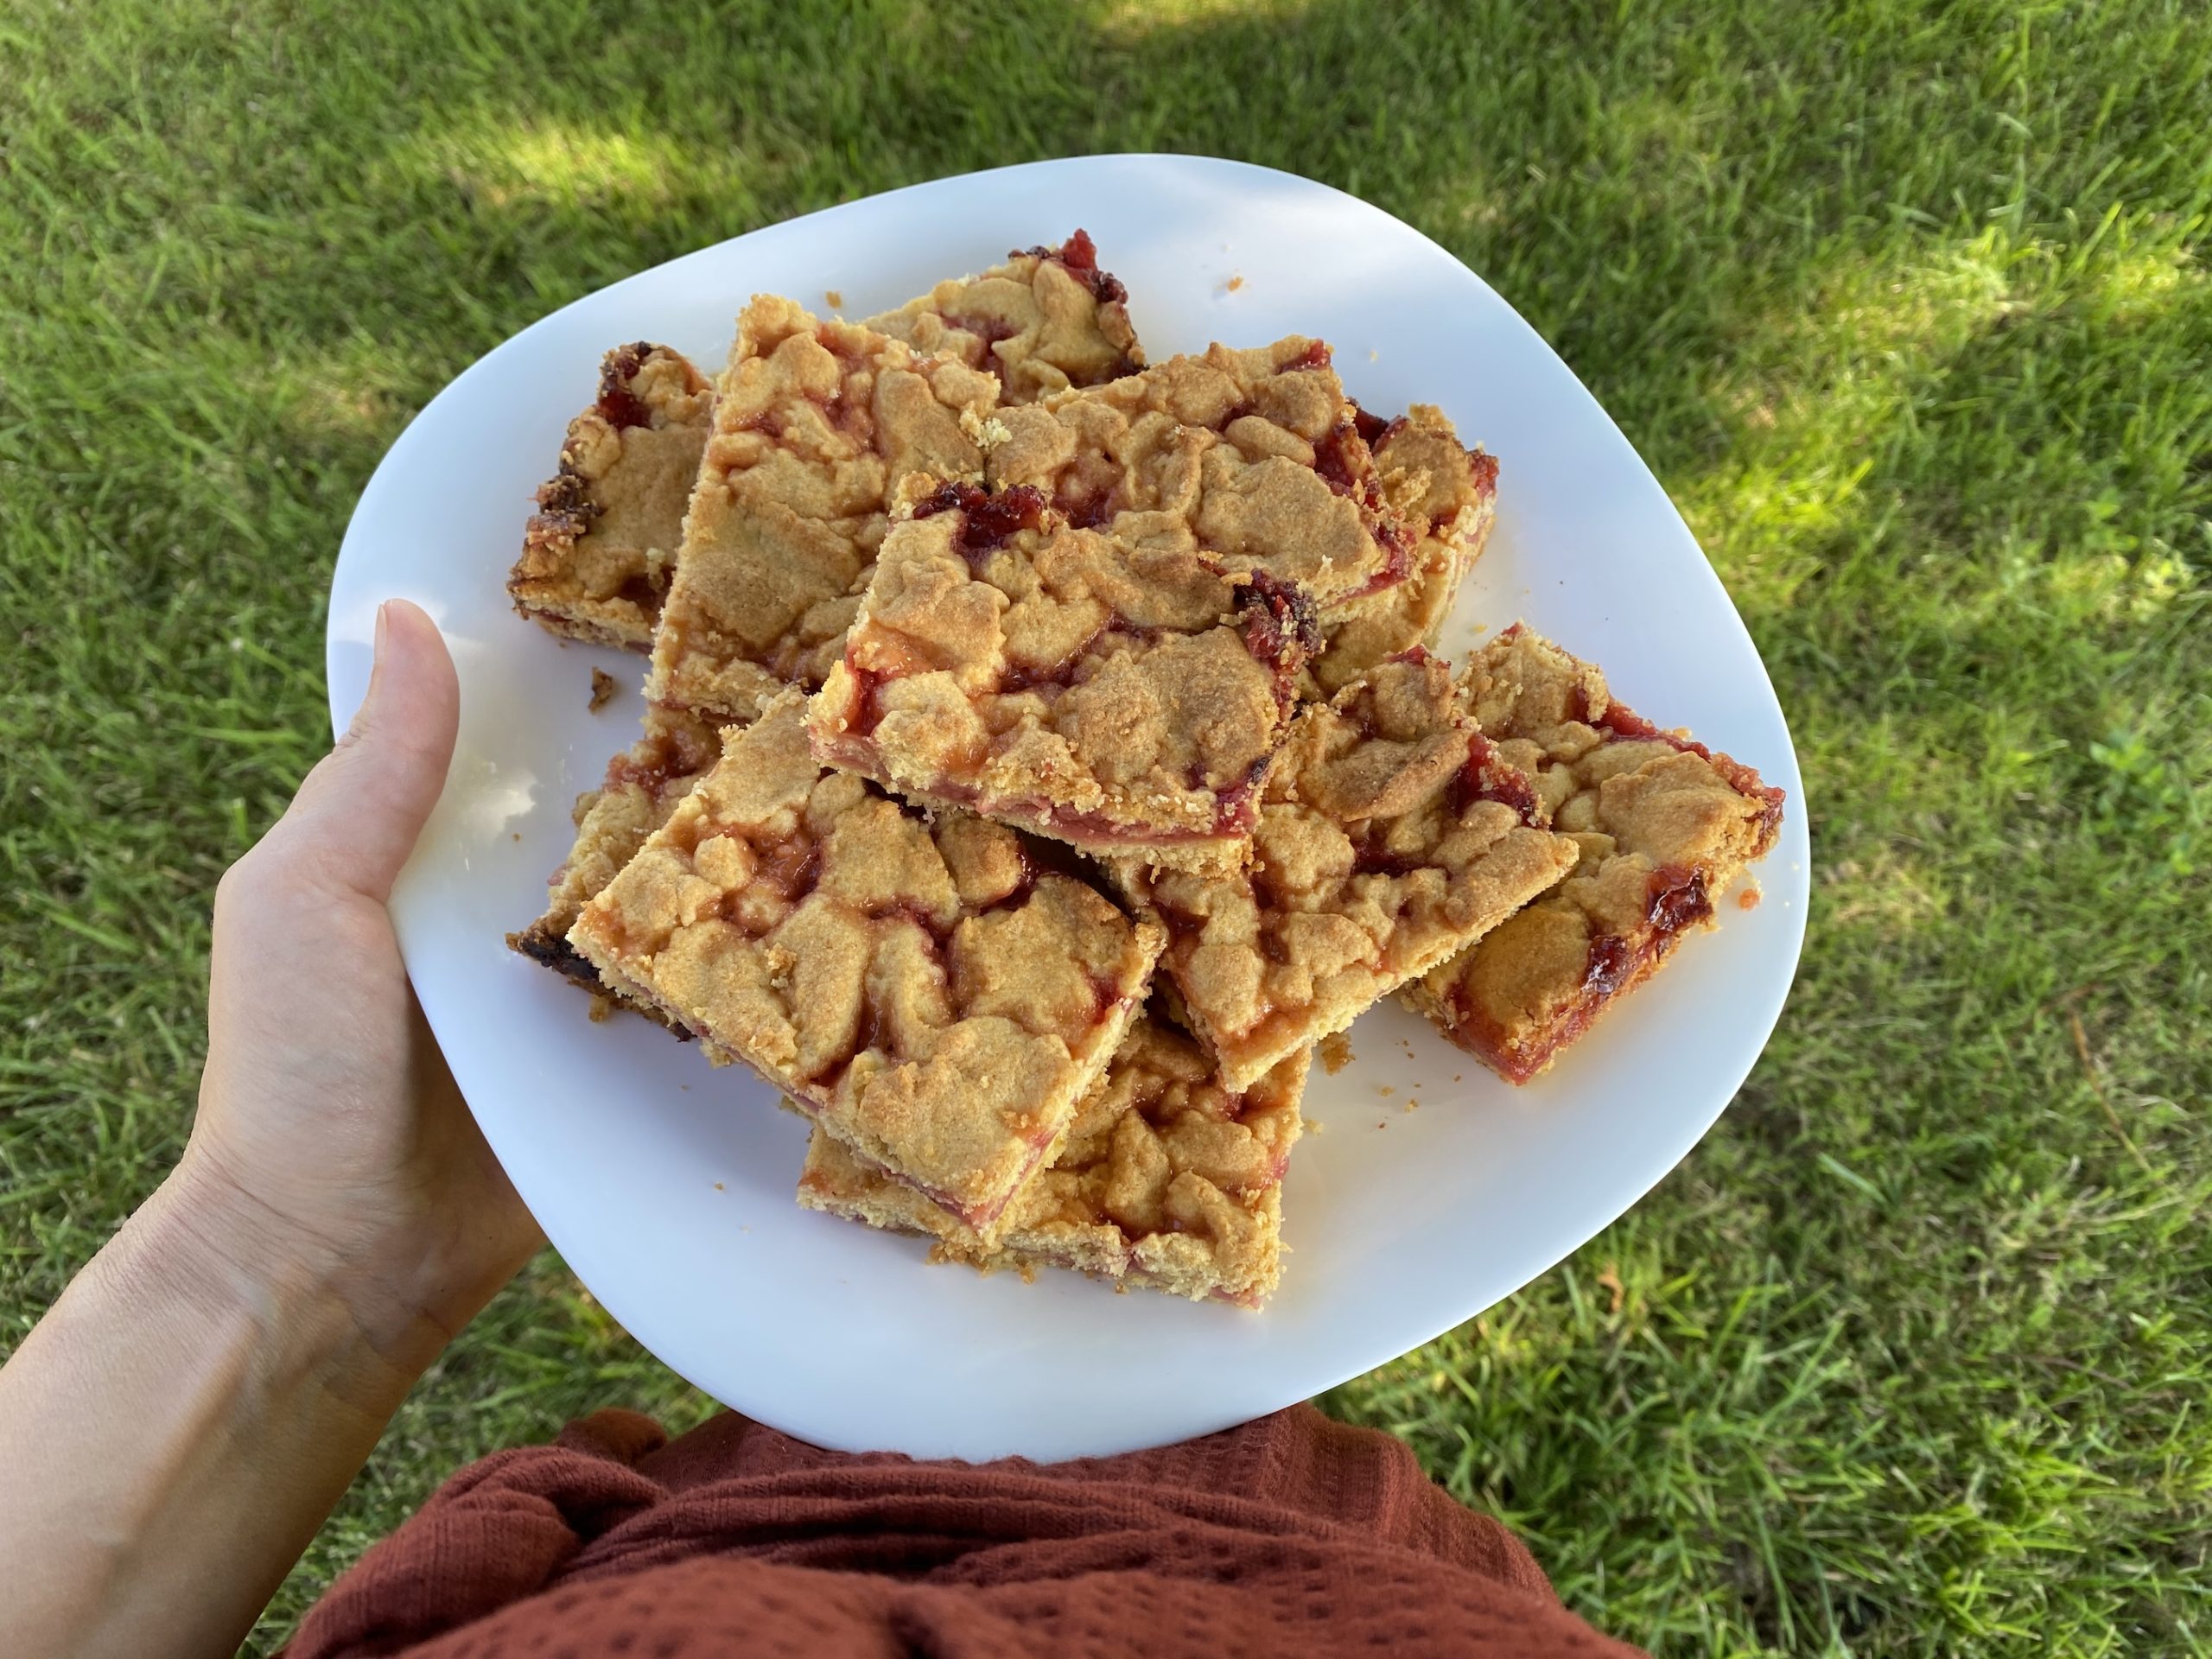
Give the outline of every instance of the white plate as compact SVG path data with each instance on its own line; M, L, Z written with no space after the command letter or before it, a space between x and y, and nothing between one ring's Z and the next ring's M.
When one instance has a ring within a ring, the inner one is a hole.
M966 1457L1102 1455L1212 1431L1298 1401L1382 1363L1480 1312L1567 1255L1621 1213L1688 1152L1739 1087L1779 1014L1799 955L1808 888L1805 804L1785 721L1751 641L1684 523L1624 436L1559 359L1500 297L1438 245L1370 205L1300 177L1214 159L1125 156L1043 162L936 182L840 207L697 251L577 301L488 353L438 395L393 445L356 508L332 586L327 655L333 722L342 728L365 690L374 605L395 594L423 602L447 631L463 678L462 731L445 796L394 901L409 969L454 1074L505 1166L569 1264L638 1339L702 1389L742 1412L819 1445ZM1307 1110L1319 1127L1294 1155L1285 1195L1286 1278L1264 1314L1111 1289L1066 1273L1021 1280L925 1266L922 1245L798 1210L791 1199L806 1130L741 1069L717 1070L640 1019L588 1023L581 995L501 943L535 914L570 838L569 804L635 732L634 690L596 715L586 711L590 666L638 684L638 658L562 645L512 613L501 586L531 499L608 346L646 337L718 365L747 296L769 290L861 316L1082 225L1124 283L1151 356L1303 334L1328 338L1351 392L1378 412L1432 400L1502 457L1501 516L1444 641L1453 651L1517 616L1604 666L1624 702L1751 762L1790 796L1783 842L1759 873L1766 902L1698 938L1541 1080L1515 1091L1393 1004L1371 1011L1352 1032L1357 1062L1333 1077L1315 1068Z

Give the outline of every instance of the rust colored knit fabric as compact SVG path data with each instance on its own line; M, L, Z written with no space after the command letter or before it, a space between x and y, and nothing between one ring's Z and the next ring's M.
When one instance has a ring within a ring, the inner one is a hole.
M500 1452L461 1472L329 1591L287 1650L293 1659L416 1656L423 1659L677 1659L721 1654L976 1659L1035 1655L1206 1659L1302 1655L1627 1656L1560 1607L1528 1551L1495 1521L1464 1510L1428 1481L1402 1445L1298 1408L1197 1441L1120 1458L1040 1465L1017 1460L976 1465L826 1452L734 1415L671 1442L645 1417L607 1410L569 1428L556 1445Z

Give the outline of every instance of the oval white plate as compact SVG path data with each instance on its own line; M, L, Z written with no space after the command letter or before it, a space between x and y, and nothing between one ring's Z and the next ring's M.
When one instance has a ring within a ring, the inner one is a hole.
M1210 1432L1295 1402L1378 1365L1480 1312L1567 1255L1621 1213L1687 1153L1739 1087L1779 1014L1800 950L1808 884L1805 802L1783 717L1751 641L1684 523L1624 436L1559 359L1498 295L1433 242L1369 204L1300 177L1215 159L1126 156L1037 163L918 186L752 233L642 273L563 308L490 353L438 395L393 445L356 508L332 586L327 655L333 722L342 728L365 690L374 605L395 594L423 602L447 630L463 678L462 732L444 798L394 901L409 969L457 1079L502 1161L556 1247L613 1315L667 1363L729 1406L819 1445L964 1457L1101 1455ZM532 498L611 344L651 338L719 366L747 296L768 290L860 317L1081 225L1127 286L1141 339L1154 360L1218 340L1255 346L1293 332L1328 338L1351 392L1377 412L1430 400L1502 457L1500 520L1444 640L1452 652L1517 616L1604 666L1624 702L1754 764L1790 796L1783 842L1759 872L1766 902L1697 938L1541 1080L1515 1091L1393 1003L1370 1012L1351 1033L1357 1061L1333 1077L1318 1068L1285 1196L1286 1278L1264 1314L1110 1289L1065 1273L1021 1280L926 1266L921 1244L800 1211L791 1198L806 1132L761 1084L632 1017L589 1023L583 997L501 943L535 915L570 838L569 805L636 730L639 658L561 644L512 613L501 586ZM594 664L613 672L626 692L597 715L585 706Z

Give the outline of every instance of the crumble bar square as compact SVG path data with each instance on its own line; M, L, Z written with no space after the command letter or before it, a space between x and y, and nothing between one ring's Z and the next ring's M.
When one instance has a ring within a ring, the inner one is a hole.
M1405 416L1387 423L1359 411L1358 428L1369 442L1383 499L1415 537L1407 580L1348 606L1339 619L1325 626L1323 652L1310 667L1311 693L1325 699L1383 660L1418 646L1433 646L1465 575L1480 556L1495 519L1497 460L1479 448L1464 448L1449 419L1432 405L1414 404Z
M1001 410L988 429L988 480L995 487L1035 486L1073 526L1107 529L1125 543L1205 552L1231 571L1260 570L1307 588L1328 621L1342 608L1402 582L1410 570L1414 537L1384 499L1368 444L1323 342L1292 336L1267 347L1239 351L1215 344L1204 355L1179 356L1102 386L1065 392L1034 405Z
M1516 623L1489 644L1471 660L1460 689L1467 706L1503 755L1530 776L1557 826L1580 846L1580 862L1560 887L1408 989L1405 1000L1510 1082L1524 1083L1547 1068L1609 1005L1653 974L1690 928L1712 922L1713 894L1775 844L1782 822L1783 791L1764 785L1756 771L1676 734L1662 731L1611 698L1600 671Z
M1012 1200L995 1242L989 1244L817 1129L798 1190L800 1205L887 1230L919 1233L935 1239L937 1256L986 1268L1058 1266L1186 1297L1258 1307L1280 1281L1281 1184L1290 1151L1303 1127L1299 1108L1312 1053L1301 1049L1240 1093L1223 1087L1202 1046L1154 1013L1133 1024L1103 1080L1079 1104L1058 1156Z
M1054 1154L1077 1101L1103 1072L1145 995L1162 940L1157 924L1133 920L1086 883L1041 864L1013 830L959 811L924 817L854 775L824 772L807 748L803 694L790 690L772 702L755 724L724 733L722 756L612 883L586 905L568 938L611 985L697 1033L713 1059L743 1059L840 1141L986 1235L1014 1192Z
M711 422L714 391L689 359L670 347L641 341L612 350L603 359L597 400L570 423L561 452L558 473L537 492L538 511L526 526L523 552L510 573L508 588L518 612L560 636L639 651L649 649L682 535L684 513Z
M607 992L597 973L565 938L586 904L605 888L666 820L699 778L721 757L721 740L715 727L679 711L648 705L642 734L629 749L610 760L601 788L580 796L571 814L577 830L570 852L549 880L547 908L528 928L507 937L510 946L597 995Z
M978 276L947 280L897 310L866 320L866 326L929 353L947 353L998 378L1005 403L1027 404L1058 391L1109 381L1140 369L1145 361L1127 310L1127 290L1116 278L1099 269L1095 245L1079 228L1058 248L1035 247L1011 251L1006 263Z
M1454 702L1446 664L1418 651L1379 665L1327 702L1302 709L1268 779L1250 867L1224 878L1115 866L1126 893L1162 918L1169 938L1165 961L1192 1025L1217 1058L1224 1087L1245 1088L1287 1057L1345 1027L1370 1004L1453 956L1564 876L1577 857L1575 842L1550 830L1530 782L1503 760Z
M1083 849L1190 868L1228 868L1241 861L1258 812L1256 792L1291 714L1295 675L1313 642L1311 607L1299 590L1257 571L1232 576L1188 547L1135 544L1059 523L1031 487L998 493L918 477L901 486L902 519L890 531L842 656L809 710L817 755L916 799L958 805Z
M911 471L950 477L977 475L983 461L973 434L998 402L997 381L954 359L922 356L904 343L861 325L818 320L785 298L759 296L743 311L689 510L674 577L654 644L648 699L721 721L748 719L788 683L817 685L834 658L884 534L891 487Z

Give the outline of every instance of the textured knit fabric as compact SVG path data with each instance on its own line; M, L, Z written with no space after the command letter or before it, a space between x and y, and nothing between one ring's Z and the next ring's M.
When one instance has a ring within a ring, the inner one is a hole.
M554 1446L503 1452L461 1471L330 1590L288 1649L293 1659L403 1655L445 1659L680 1659L688 1656L932 1656L943 1659L1132 1655L1166 1659L1304 1655L1629 1655L1561 1608L1530 1555L1500 1524L1455 1504L1389 1436L1338 1425L1304 1406L1200 1440L1125 1457L1039 1465L1016 1459L980 1465L828 1452L727 1414L671 1443L645 1417L609 1410L571 1427Z

